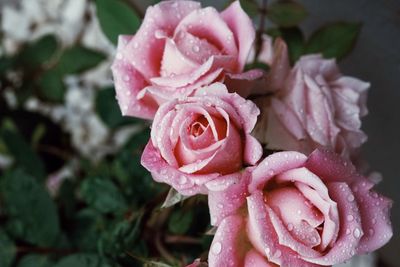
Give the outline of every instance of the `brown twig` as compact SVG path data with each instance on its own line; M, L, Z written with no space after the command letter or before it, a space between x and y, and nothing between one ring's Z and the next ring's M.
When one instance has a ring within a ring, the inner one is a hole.
M45 254L60 254L65 255L72 254L78 252L78 250L74 249L65 249L49 248L37 247L21 246L17 246L17 252L20 253L26 253Z
M184 244L195 245L202 244L202 241L199 239L193 237L181 235L166 235L165 238L165 242L171 244Z

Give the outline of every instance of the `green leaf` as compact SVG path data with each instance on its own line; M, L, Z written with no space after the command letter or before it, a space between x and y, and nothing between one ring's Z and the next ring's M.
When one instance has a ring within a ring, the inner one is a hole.
M111 87L112 88L105 88L99 91L96 96L96 109L97 113L104 123L111 128L115 128L119 126L131 123L136 123L140 121L134 118L126 117L122 116L120 109L117 103L114 99L115 99L115 89Z
M306 46L305 53L322 53L325 58L335 58L340 59L347 55L352 49L356 41L361 29L361 24L359 23L338 22L326 26L321 28L312 34Z
M92 68L96 66L101 62L107 58L103 53L78 45L74 46L69 48L64 51L61 56L59 60L58 64L56 68L58 72L62 75L69 74L76 74L87 70Z
M266 64L261 62L256 61L256 62L251 63L246 65L245 67L245 71L251 70L254 69L261 69L267 71L271 68Z
M259 8L257 2L254 0L244 0L240 1L240 4L243 9L249 16L253 18L259 14Z
M56 267L111 267L111 265L106 262L106 260L97 255L93 254L87 254L81 253L83 254L76 254L68 256L60 260L55 266Z
M13 156L18 166L23 169L27 172L33 175L38 179L41 180L45 178L45 172L43 163L39 157L32 149L22 136L18 132L8 129L0 129L0 135L7 147L8 152Z
M81 185L80 191L84 200L92 207L103 213L116 212L120 212L124 210L127 206L125 201L120 191L111 180L94 177L92 177L84 180Z
M64 98L64 96L66 89L62 79L62 77L57 69L50 69L50 70L42 74L38 80L39 92L44 99L46 100L58 102L62 102Z
M293 27L291 28L284 28L280 29L281 34L282 32L282 37L285 41L288 47L288 49L290 60L292 65L298 60L301 55L303 55L304 49L305 44L304 37L301 31L298 27Z
M188 196L185 196L181 194L173 188L171 187L165 200L161 207L162 208L167 208L173 206L178 203L188 198Z
M178 234L183 234L187 232L188 231L193 220L193 214L191 210L185 211L184 211L180 209L179 210L175 210L170 217L168 225L168 228L171 233Z
M53 35L46 35L41 38L35 42L27 45L28 46L24 47L18 56L18 64L23 65L22 67L31 69L35 69L39 66L41 66L50 61L55 54L58 48L58 43L56 37Z
M101 235L105 230L106 226L106 218L102 216L102 214L96 210L87 208L80 211L76 214L74 219L71 225L72 233L70 233L70 237L74 245L83 251L95 251L98 240Z
M119 0L96 0L97 15L101 27L104 33L107 37L113 44L117 44L118 36L120 35L127 34L134 35L139 27L141 22L137 14L126 4Z
M54 265L53 264L48 258L48 257L40 255L30 254L31 255L24 256L19 262L17 266L18 267L51 267Z
M21 236L18 237L28 242L42 246L51 246L57 238L60 230L57 210L55 205L45 188L41 185L31 176L20 170L16 170L5 175L2 185L1 190L4 199L5 207L8 215L10 216L11 225L18 225L18 231Z
M11 266L11 265L14 260L16 253L16 248L14 244L11 239L7 236L5 232L0 229L0 266L3 267L7 267Z
M267 17L273 22L281 27L290 27L298 25L302 20L306 18L307 13L303 6L297 2L287 1L281 2L275 2L268 7Z

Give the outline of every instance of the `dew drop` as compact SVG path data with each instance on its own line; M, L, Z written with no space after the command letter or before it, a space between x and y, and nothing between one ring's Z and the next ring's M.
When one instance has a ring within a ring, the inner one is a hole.
M118 52L116 55L116 57L118 60L122 60L122 57L123 59L122 53Z
M268 248L265 248L265 251L264 249L266 256L269 256L270 250L270 248L266 247Z
M372 224L375 225L376 223L376 219L374 217L372 220Z
M214 243L211 249L214 254L217 255L221 252L222 248L222 246L220 242L215 242L217 243Z
M195 44L192 48L192 51L196 53L200 51L200 47L196 45Z
M179 184L182 185L186 183L187 181L187 180L186 176L182 175L183 176L180 176L179 180Z
M361 231L357 228L356 227L353 233L353 234L355 238L359 238L361 235Z
M222 209L223 208L223 204L221 203L220 203L216 206L218 206L218 208Z
M372 236L374 235L374 231L371 227L371 229L369 229L369 235Z
M355 199L354 195L353 194L349 194L351 195L348 195L347 199L349 202L353 202Z
M124 81L127 82L130 80L130 77L127 75L126 74L123 78Z
M287 226L288 231L292 231L294 227L293 224L289 223Z
M350 229L346 229L346 233L348 236L351 232Z
M355 220L354 219L353 215L348 215L347 217L347 221L351 222L351 221Z
M282 254L283 253L279 250L277 250L274 255L274 257L279 258Z
M134 42L133 46L134 48L138 48L138 46L139 46L137 42Z

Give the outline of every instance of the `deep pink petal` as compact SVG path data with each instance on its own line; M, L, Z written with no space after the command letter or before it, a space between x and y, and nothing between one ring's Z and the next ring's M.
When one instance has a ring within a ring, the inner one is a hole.
M146 119L151 119L154 115L157 109L157 105L151 98L147 98L137 99L136 96L140 90L148 85L142 75L129 64L118 57L117 57L112 66L112 70L113 74L117 100L123 115L126 115L138 117Z
M307 267L316 265L302 260L297 254L287 247L279 245L278 238L273 225L268 214L267 207L264 202L264 197L262 191L257 190L248 197L247 196L247 201L249 216L247 227L248 236L253 246L267 257L269 261L281 266L303 266Z
M210 250L208 257L209 266L212 267L223 266L242 267L243 265L245 254L247 252L248 242L246 242L246 238L245 223L244 218L238 215L234 215L228 217L223 220L218 228L211 245Z
M205 183L209 181L218 177L218 174L200 175L192 175L181 172L167 164L161 156L159 152L153 145L150 140L146 146L141 159L141 163L146 169L150 171L155 181L160 182L166 183L172 186L179 192L184 195L193 195L201 193L205 194L207 191L203 185Z
M264 186L267 181L276 175L288 170L295 168L302 167L308 158L303 154L296 152L278 152L270 155L261 162L257 166L252 173L252 177L249 185L249 189L250 193L254 192L255 190L259 189Z
M326 149L318 149L311 153L305 165L305 167L318 176L323 178L325 183L332 182L344 182L349 184L361 178L356 172L355 167L347 160L341 157L330 150Z
M207 7L191 13L182 20L175 31L180 32L187 32L195 36L205 40L210 43L217 47L220 51L224 51L224 54L234 56L235 60L237 58L238 50L234 42L234 35L231 30L221 17L217 10L212 7ZM197 47L196 48L194 44L193 50L197 51L201 47Z
M322 265L332 265L344 262L354 256L360 240L364 233L360 223L360 215L357 204L354 200L349 202L348 197L353 196L352 191L346 183L335 182L327 184L331 198L338 204L340 223L340 229L338 238L334 245L324 256L315 258L304 258L308 261Z
M206 186L209 190L208 199L211 220L211 224L218 226L223 219L233 214L245 203L247 194L247 187L249 179L249 172L247 171L226 175L214 180L207 183Z
M165 39L157 38L157 32L161 30L167 35L171 37L182 17L186 17L191 12L200 8L200 4L192 1L166 1L150 7L146 11L145 17L139 29L132 40L126 46L122 53L125 58L147 79L159 75L160 69L160 63L162 59L165 42Z
M255 165L261 158L263 154L263 149L261 145L256 138L248 134L245 138L244 157L244 162L250 165Z
M265 256L262 256L259 252L254 249L248 251L245 257L244 267L275 267L276 265L269 262L268 261Z
M392 204L391 200L371 190L374 185L366 179L363 181L356 182L352 187L353 192L360 211L362 227L364 232L364 236L361 239L356 252L360 254L371 252L381 247L389 241L393 234L393 232L390 220L390 209Z
M235 41L237 46L239 50L238 59L238 71L242 71L248 57L254 41L255 39L255 32L253 24L251 20L247 14L243 10L240 5L240 1L236 1L221 13L221 16L234 34Z

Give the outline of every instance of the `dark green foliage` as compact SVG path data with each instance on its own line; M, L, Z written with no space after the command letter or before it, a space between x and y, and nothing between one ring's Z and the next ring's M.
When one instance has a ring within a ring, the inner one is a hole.
M141 22L137 14L131 9L121 0L96 0L97 14L101 27L103 31L107 37L112 43L117 44L118 36L125 34L134 35L139 27Z
M9 217L9 226L12 226L12 233L16 237L30 243L41 246L52 246L58 237L60 229L57 208L55 204L48 194L44 187L32 176L21 170L16 170L6 174L2 180L1 187L2 196L4 200L6 212Z
M273 22L278 25L282 27L292 27L298 25L302 20L306 18L307 13L303 6L297 2L291 1L278 1L271 4L268 8L267 17Z
M324 57L329 58L336 58L339 60L348 54L352 49L356 41L358 36L361 29L361 24L359 23L338 22L326 26L321 28L314 33L313 34L308 41L305 49L305 53L322 53Z

